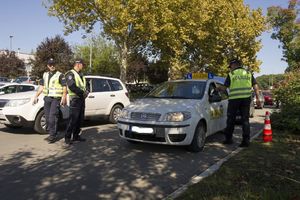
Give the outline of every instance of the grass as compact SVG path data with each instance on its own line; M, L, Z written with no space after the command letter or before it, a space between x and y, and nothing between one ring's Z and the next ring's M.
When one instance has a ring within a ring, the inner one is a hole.
M273 143L263 143L261 137L252 142L250 147L245 149L229 160L214 174L206 178L197 184L193 185L183 194L177 200L196 199L203 200L207 199L212 200L222 200L259 199L274 200L281 199L300 200L300 135L296 135L275 133L273 136Z

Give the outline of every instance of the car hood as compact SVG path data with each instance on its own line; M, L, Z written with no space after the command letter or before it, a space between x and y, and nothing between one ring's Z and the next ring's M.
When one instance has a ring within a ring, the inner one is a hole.
M26 92L22 92L18 93L6 94L0 96L0 99L17 99L30 98L34 97L34 96L36 93L36 91L30 91Z
M143 99L139 99L133 102L128 106L127 105L126 109L132 112L143 112L162 113L171 112L182 111L186 111L194 109L194 105L198 102L199 104L201 100L191 99L161 99L149 98L145 98Z

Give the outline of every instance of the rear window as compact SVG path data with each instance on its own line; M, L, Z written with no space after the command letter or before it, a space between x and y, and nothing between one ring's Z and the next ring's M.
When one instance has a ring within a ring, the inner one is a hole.
M120 82L115 80L109 80L109 83L112 89L112 91L118 91L123 89L123 88Z

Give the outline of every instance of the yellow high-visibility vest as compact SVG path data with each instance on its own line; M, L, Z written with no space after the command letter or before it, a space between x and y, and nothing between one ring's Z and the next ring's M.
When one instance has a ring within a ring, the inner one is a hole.
M44 84L43 93L45 96L54 97L62 97L63 95L63 87L59 82L59 78L62 73L61 73L57 71L49 80L49 72L45 72L43 75Z
M252 74L246 70L242 68L239 68L229 73L230 81L230 85L229 89L230 91L229 95L229 99L233 99L246 98L251 96L252 90Z
M72 72L74 75L76 86L85 92L86 90L86 80L84 76L82 79L81 79L78 73L73 69L68 72ZM70 97L71 97L78 96L68 88L68 93Z

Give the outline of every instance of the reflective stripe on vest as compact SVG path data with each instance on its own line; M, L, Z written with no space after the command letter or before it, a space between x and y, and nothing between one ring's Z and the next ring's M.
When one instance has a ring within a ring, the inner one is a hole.
M76 86L85 92L86 90L86 80L84 76L82 79L81 79L79 75L76 71L72 69L73 70L68 71L71 72L75 75L74 76ZM68 88L68 92L69 96L72 96L70 97L78 96Z
M229 86L230 91L229 95L229 99L233 99L246 98L250 97L252 92L252 74L244 69L237 69L232 72L229 73L230 81L230 88Z
M49 72L47 72L43 74L44 86L43 93L45 96L54 97L62 97L63 95L63 88L61 84L59 82L59 78L61 74L61 73L57 71L50 79L50 82L49 79Z

